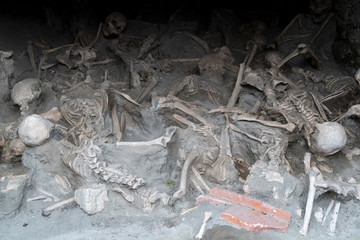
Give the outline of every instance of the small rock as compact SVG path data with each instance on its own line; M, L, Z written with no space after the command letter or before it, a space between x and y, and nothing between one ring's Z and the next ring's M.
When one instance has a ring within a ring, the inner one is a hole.
M29 174L29 169L23 166L11 168L8 169L6 168L0 168L0 219L4 217L13 217L16 213L22 202L25 190L28 184Z
M76 203L79 205L81 209L85 211L88 215L94 214L103 210L105 201L108 201L107 192L106 186L103 184L94 184L87 186L83 186L76 190L74 195Z
M311 136L311 142L310 147L313 152L325 156L331 155L339 151L346 145L347 139L347 135L343 126L336 122L324 122L326 123L316 124L314 133Z
M55 125L45 118L39 115L34 114L25 118L21 123L18 130L19 135L23 143L28 146L35 146L43 144L50 136L51 132Z

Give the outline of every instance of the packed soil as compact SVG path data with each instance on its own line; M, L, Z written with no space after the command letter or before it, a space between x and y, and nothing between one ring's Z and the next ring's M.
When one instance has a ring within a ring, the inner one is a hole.
M298 86L297 92L311 92L319 99L328 96L331 89L325 79L350 77L353 82L340 82L345 90L323 104L330 110L325 112L329 122L344 113L352 106L358 103L359 83L353 78L356 71L334 60L332 48L336 33L336 15L331 17L318 36L314 38L322 23L314 23L309 15L304 14L301 29L297 22L284 34L280 45L277 37L295 15L278 17L278 12L266 9L259 11L206 8L207 12L184 7L174 14L152 15L144 10L141 16L134 13L121 12L128 18L126 28L117 36L105 37L99 26L110 12L104 12L93 17L81 12L61 15L50 7L36 14L1 14L0 19L0 51L13 51L14 71L8 79L7 89L1 89L0 126L21 120L25 117L19 106L14 104L10 94L15 84L26 78L39 78L43 89L40 97L29 104L27 115L43 113L62 104L62 97L89 99L95 98L98 90L104 89L108 97L108 106L103 115L104 126L91 137L101 153L97 158L112 167L121 166L130 174L146 180L146 184L135 189L129 184L122 189L136 199L131 202L114 190L116 183L110 183L104 178L91 178L92 182L107 184L108 194L103 209L93 214L85 213L75 201L44 213L45 208L73 196L76 189L89 181L75 174L63 161L64 151L74 154L71 149L62 144L65 140L78 147L76 136L68 134L72 126L65 118L58 120L50 137L40 146L27 146L23 155L1 160L0 178L23 165L29 168L29 182L23 193L20 206L15 213L0 219L0 239L194 239L202 224L205 212L212 212L212 218L208 221L203 239L360 239L360 222L359 193L349 194L329 188L315 199L308 232L306 237L298 233L303 225L309 182L303 161L305 152L312 152L311 164L318 167L326 180L344 182L359 190L360 172L360 125L357 116L346 117L340 121L347 131L347 143L342 150L324 157L311 150L305 137L304 128L291 132L249 121L237 121L236 114L252 113L263 119L285 123L285 119L269 117L266 113L269 96L262 87L253 83L243 83L234 108L243 113L208 112L226 106L236 85L240 65L249 55L253 46L252 37L260 32L266 39L266 43L259 47L246 72L261 70L266 73L271 66L264 57L270 52L277 51L284 57L294 51L300 43L309 44L316 57L300 54L284 64L279 71ZM202 194L188 178L185 196L179 199L172 198L165 204L157 201L146 207L143 201L155 190L171 197L179 188L183 163L194 147L200 156L192 163L209 186L222 188L251 197L291 213L292 218L286 231L268 230L253 232L222 219L220 215L227 205L205 202L197 203L196 198ZM261 179L261 170L258 175L254 164L260 160L269 164L266 168L270 169L273 161L267 143L261 143L241 133L231 131L232 170L226 169L229 177L222 182L210 175L213 164L226 147L220 145L223 137L221 130L228 120L252 136L276 136L283 144L279 154L287 161L279 162L276 170L290 178L282 182ZM115 105L119 119L125 118L120 142L146 142L166 135L170 130L177 129L163 147L157 146L130 148L115 146L119 140L114 134L111 115ZM208 65L209 72L199 69L199 62L205 57L223 50L225 45L227 49L228 65L217 70L217 61ZM324 215L332 199L341 202L335 231L328 235L333 209L324 224L314 216L315 211ZM66 52L80 46L96 52L96 58L82 62L81 55L70 55L70 67L59 60ZM32 70L28 45L32 46L36 67L40 62L45 50L74 43L78 45L64 48L49 53L43 68ZM286 81L282 80L273 87L277 100L281 101L294 90ZM201 118L173 107L161 107L161 99L174 99L198 114ZM63 192L53 179L55 175L69 179L70 189ZM138 53L152 34L156 37L142 55ZM295 186L288 199L284 197L286 190ZM146 86L151 86L154 78L156 83L140 98ZM295 69L312 74L305 76ZM183 121L177 120L173 115L183 117ZM278 196L273 192L275 187L279 189Z

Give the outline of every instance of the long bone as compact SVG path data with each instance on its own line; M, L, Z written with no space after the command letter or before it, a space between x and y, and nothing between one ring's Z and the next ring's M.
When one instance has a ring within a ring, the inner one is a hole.
M172 197L172 203L173 203L178 199L183 197L186 193L186 189L187 175L188 169L193 161L198 157L198 150L197 152L196 148L193 148L191 152L188 155L186 159L182 169L180 183L178 191L175 192Z
M300 231L301 234L305 236L307 235L307 233L312 212L313 205L315 197L316 189L316 185L315 187L317 177L320 172L319 171L316 167L312 167L309 171L309 188L306 206L304 218L304 221L302 229Z
M335 232L336 225L339 211L341 203L342 202L336 202L332 216L332 219L329 226L328 233L330 236L334 236L335 235L334 231Z
M286 124L283 124L279 122L275 121L269 121L252 118L245 115L238 115L235 120L242 121L256 122L266 126L278 128L284 129L290 132L293 132L296 127L296 125L295 124L290 122Z
M358 105L354 105L348 109L348 111L336 118L332 120L333 122L342 120L343 119L347 117L355 115L355 116L359 116L360 118L360 104L356 104Z
M212 214L212 212L205 212L204 214L204 218L200 229L198 233L195 237L195 239L202 239L203 236L205 232L205 228L207 223L211 218Z
M165 147L166 147L167 144L171 139L176 130L176 128L174 127L170 127L166 129L166 133L162 136L158 138L149 141L137 142L119 142L121 141L116 142L116 146L119 147L144 147L148 146L159 145Z

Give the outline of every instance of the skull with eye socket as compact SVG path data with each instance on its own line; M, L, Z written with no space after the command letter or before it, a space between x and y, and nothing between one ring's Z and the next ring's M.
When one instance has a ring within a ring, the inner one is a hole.
M103 33L105 36L106 37L117 36L125 29L127 24L127 20L125 16L119 12L112 12L106 17L105 22L103 29Z
M333 5L333 0L310 0L309 5L310 12L311 18L314 23L318 23L323 21L328 15Z

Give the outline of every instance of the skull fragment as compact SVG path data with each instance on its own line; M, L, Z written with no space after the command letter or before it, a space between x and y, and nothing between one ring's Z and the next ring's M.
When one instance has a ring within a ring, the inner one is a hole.
M113 36L117 36L125 29L127 24L127 20L125 16L119 12L113 12L107 16L105 20L105 23L103 29L103 34L107 37Z

